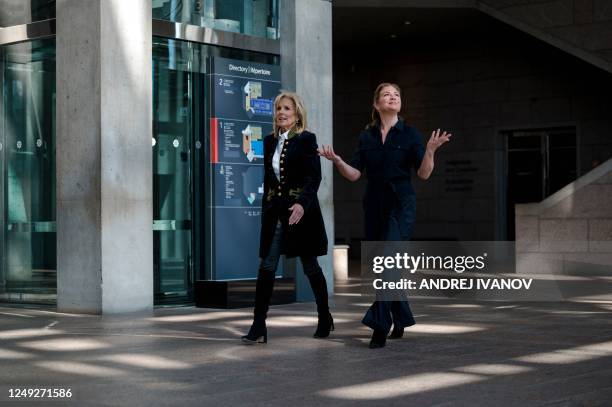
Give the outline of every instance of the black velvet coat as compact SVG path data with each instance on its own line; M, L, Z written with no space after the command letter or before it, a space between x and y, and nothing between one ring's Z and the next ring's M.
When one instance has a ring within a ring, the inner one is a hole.
M291 131L284 144L280 167L281 180L277 179L272 166L272 160L279 140L273 133L264 138L264 194L262 202L262 225L260 237L260 257L265 258L269 252L277 221L280 220L283 226L282 253L288 257L305 256L319 256L327 254L328 242L317 193L321 180L321 171L320 158L317 152L316 135L307 131L297 134ZM295 203L300 203L304 209L304 215L297 224L289 226L288 222L291 212L287 209Z

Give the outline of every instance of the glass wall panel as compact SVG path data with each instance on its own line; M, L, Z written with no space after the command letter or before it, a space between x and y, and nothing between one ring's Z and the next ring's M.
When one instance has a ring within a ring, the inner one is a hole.
M215 29L274 39L278 38L278 0L153 0L153 18L208 27Z
M205 279L207 267L206 259L214 243L210 238L207 208L210 188L208 163L210 147L210 70L211 60L215 57L231 58L262 63L277 64L279 59L275 56L154 37L153 42L153 183L154 274L155 304L192 301L193 282L197 279Z
M190 296L193 265L192 226L192 195L191 191L192 167L192 142L194 137L196 112L201 103L199 93L195 93L194 81L199 81L198 61L194 61L191 43L178 43L172 40L160 42L154 40L153 53L153 106L154 128L153 136L154 226L154 282L155 298L158 303L185 299Z
M55 40L49 39L0 47L0 80L3 92L0 101L0 161L2 165L0 173L0 300L35 302L54 302L56 293L55 168Z
M0 0L0 27L5 27L24 24L49 19L55 18L56 0Z

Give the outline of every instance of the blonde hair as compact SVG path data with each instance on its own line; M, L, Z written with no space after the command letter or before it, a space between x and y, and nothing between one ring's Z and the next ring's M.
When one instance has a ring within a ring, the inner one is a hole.
M300 133L307 129L307 113L305 108L304 103L300 96L295 93L291 92L282 92L274 99L274 116L273 118L274 134L277 135L279 130L277 126L276 121L277 109L280 102L284 97L292 101L294 105L297 117L296 122L293 128L296 133Z
M373 96L373 100L372 111L371 116L372 120L367 127L375 127L380 121L380 115L378 111L375 106L379 99L382 91L385 87L390 86L396 89L399 93L401 99L401 89L397 84L393 83L383 82L378 85L375 90Z

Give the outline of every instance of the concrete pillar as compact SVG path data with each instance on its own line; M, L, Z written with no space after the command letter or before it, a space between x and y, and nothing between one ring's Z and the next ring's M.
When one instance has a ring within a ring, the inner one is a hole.
M31 1L17 0L3 0L0 9L0 27L4 27L28 23L32 22L32 10Z
M151 0L57 0L57 17L57 231L58 310L87 313L113 313L151 310L153 305L152 203L152 158L151 145L152 123L152 59Z
M331 144L333 139L332 62L332 3L328 0L283 0L280 4L281 75L283 89L297 92L304 100L308 114L309 129L317 135L318 145ZM318 195L322 210L329 241L328 255L319 259L327 280L329 292L333 294L333 267L334 219L333 196L333 169L331 163L322 158L322 182ZM296 274L297 296L298 301L310 301L312 297L308 282L299 270Z

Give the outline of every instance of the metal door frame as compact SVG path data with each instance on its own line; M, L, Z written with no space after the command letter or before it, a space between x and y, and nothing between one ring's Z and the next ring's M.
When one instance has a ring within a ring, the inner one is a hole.
M508 167L509 162L508 153L508 149L506 133L514 131L549 131L553 129L573 127L575 129L576 141L576 177L577 179L583 175L581 172L580 149L581 132L579 123L575 122L554 122L536 126L532 125L504 126L495 128L496 141L495 148L496 161L495 170L495 198L496 196L495 237L496 240L506 240L508 235L507 226L508 221L507 216L507 209Z
M178 23L164 20L152 19L152 36L156 36L178 40L218 46L262 53L280 56L280 40L254 36L212 29L208 27L197 26L185 23ZM32 23L0 28L0 46L41 39L56 37L56 19L49 19Z

